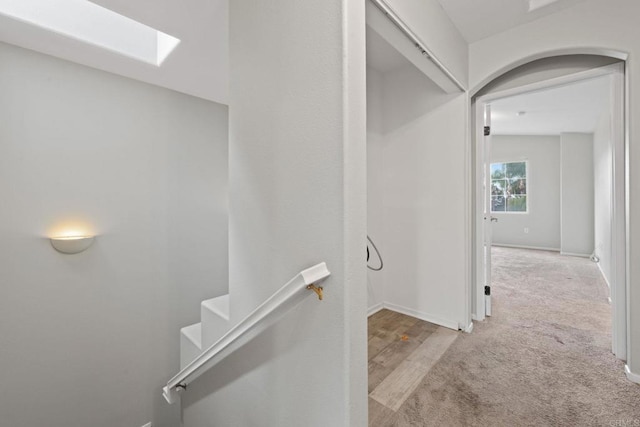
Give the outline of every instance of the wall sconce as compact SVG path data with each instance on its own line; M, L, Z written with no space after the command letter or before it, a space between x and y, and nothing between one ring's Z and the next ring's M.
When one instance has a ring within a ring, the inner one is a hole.
M91 246L94 240L95 236L63 236L61 237L54 237L50 238L51 245L59 252L66 254L76 254L82 252Z

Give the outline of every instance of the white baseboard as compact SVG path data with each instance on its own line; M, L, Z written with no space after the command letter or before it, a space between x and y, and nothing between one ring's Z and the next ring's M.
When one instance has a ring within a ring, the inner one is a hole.
M371 316L383 309L387 309L402 314L413 317L435 324L455 330L460 330L460 326L458 323L443 319L412 309L387 302L380 302L368 308L368 316ZM470 325L463 329L466 332L470 332L473 328L473 321Z
M591 254L573 253L569 252L565 252L561 251L560 254L566 256L581 257L586 258L590 258L591 256Z
M560 252L560 248L541 247L537 246L520 245L508 244L498 243L492 242L492 246L503 247L511 248L524 249L538 250L549 251Z
M459 323L443 319L412 309L387 302L383 302L384 308L403 314L445 327L455 330L459 330Z
M462 330L466 333L472 333L474 326L474 324L472 320L467 327Z
M384 305L384 303L378 303L368 308L368 312L367 317L371 316L376 313L385 308Z
M640 375L632 372L631 371L628 365L625 364L625 373L629 381L640 384Z
M606 276L601 267L600 262L597 262L596 265L597 265L600 272L605 282L609 289L611 289L611 286Z

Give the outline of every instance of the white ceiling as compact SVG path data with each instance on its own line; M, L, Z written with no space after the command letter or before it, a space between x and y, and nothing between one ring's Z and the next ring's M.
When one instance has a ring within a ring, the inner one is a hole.
M91 0L95 3L178 38L182 41L159 68L43 29L0 15L0 41L5 42L89 66L210 100L226 104L228 100L228 0Z
M175 50L159 68L40 28L35 26L0 15L0 40L9 43L124 76L221 103L228 103L228 0L92 0L93 2L178 38L182 41ZM438 0L466 39L471 42L552 13L583 0L558 0L527 14L529 0ZM370 62L383 71L397 67L401 62L393 49L390 53L385 46L376 41L367 49Z
M557 135L564 132L593 133L602 114L609 110L610 88L608 75L559 87L496 100L491 102L491 120L492 134L503 135ZM522 111L526 113L520 117L517 113Z
M529 12L529 0L438 0L441 5L467 42L471 43L506 30L551 14L584 0L558 0Z

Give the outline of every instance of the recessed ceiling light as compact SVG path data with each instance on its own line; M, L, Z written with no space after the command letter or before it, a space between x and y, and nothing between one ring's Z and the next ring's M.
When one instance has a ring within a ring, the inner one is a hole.
M544 7L553 3L557 2L559 0L529 0L529 7L528 11L531 12L537 9Z
M180 42L177 38L86 0L0 0L0 14L94 45L142 61L158 66L162 63Z

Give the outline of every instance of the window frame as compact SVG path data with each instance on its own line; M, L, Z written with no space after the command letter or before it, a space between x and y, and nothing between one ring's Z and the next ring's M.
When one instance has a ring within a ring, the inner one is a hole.
M490 209L490 214L516 214L520 215L525 214L529 214L530 210L530 197L529 177L530 173L529 166L529 159L520 159L518 160L492 160L489 167L490 177L489 176L490 186L489 193L491 193L491 188L493 181L491 177L491 166L495 164L521 163L525 163L525 172L526 188L527 190L525 195L526 197L526 209L523 211L493 211L493 205L490 200L491 211ZM493 195L489 194L490 199Z

